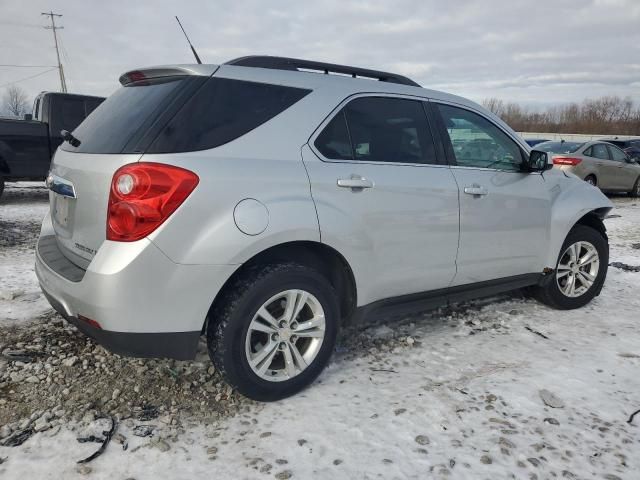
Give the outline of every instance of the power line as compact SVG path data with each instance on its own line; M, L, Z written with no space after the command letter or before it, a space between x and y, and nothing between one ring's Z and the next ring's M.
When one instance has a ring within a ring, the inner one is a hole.
M10 85L18 83L35 78L50 72L59 68L57 67L52 67L52 68L31 76L22 78L17 80L0 85L0 88Z
M55 17L62 17L62 14L56 14L51 11L49 13L43 12L40 14L50 17L51 22L51 26L45 26L44 29L51 29L53 33L56 52L58 63L58 68L60 77L61 87L61 91L65 93L67 92L66 82L65 80L63 67L60 60L60 56L57 37L56 30L63 29L63 26L56 26L55 21Z
M42 25L17 22L9 21L0 21L1 26L2 25L15 26L21 27L38 28L42 28Z
M6 67L27 68L58 68L57 66L49 65L26 65L6 64L0 64L0 67Z

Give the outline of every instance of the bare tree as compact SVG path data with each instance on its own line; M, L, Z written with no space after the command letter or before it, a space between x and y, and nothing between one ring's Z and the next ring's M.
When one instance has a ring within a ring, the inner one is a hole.
M556 106L551 106L542 112L530 110L514 103L506 103L496 98L488 98L482 102L484 106L499 116L507 123L518 131L557 133L606 134L640 135L640 107L636 107L631 98L622 98L614 96L605 96L597 99L587 99L580 103L572 103Z
M16 85L12 85L7 88L3 97L3 108L5 112L12 116L21 117L28 112L29 106L27 94L23 89Z

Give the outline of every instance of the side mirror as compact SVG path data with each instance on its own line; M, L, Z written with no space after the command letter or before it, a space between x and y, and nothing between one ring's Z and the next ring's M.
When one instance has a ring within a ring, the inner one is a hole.
M532 150L528 158L524 161L525 170L531 172L543 172L552 168L553 168L553 164L550 160L548 153L540 150Z
M32 114L24 114L24 120L27 121L31 121L32 119Z

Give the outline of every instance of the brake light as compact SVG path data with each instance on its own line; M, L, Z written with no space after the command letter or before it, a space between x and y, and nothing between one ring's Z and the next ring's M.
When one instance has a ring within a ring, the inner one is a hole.
M107 240L127 242L135 241L145 237L156 229L178 208L197 186L199 179L195 173L178 167L154 163L134 163L122 167L116 171L112 179L108 205L107 220Z
M126 73L127 78L130 83L141 81L146 79L147 78L145 74L143 72L139 71L132 71L127 74Z
M555 156L557 157L553 157L553 161L554 165L566 165L573 166L578 165L583 160L579 158L569 157Z

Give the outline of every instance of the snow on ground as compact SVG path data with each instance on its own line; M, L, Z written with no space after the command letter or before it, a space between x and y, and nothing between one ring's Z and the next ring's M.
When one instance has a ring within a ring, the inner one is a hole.
M78 432L62 429L36 434L20 447L0 447L0 478L90 478L94 479L227 478L413 478L498 479L594 478L611 480L640 478L640 415L629 425L628 416L640 407L640 350L639 301L640 273L611 268L602 294L583 310L558 312L516 295L463 305L369 328L343 341L331 364L312 387L293 398L269 404L250 404L238 415L206 424L196 419L183 421L184 434L161 441L132 436L132 421L125 421L119 430L130 442L126 451L113 441L104 454L89 464L91 472L79 473L75 461L94 451L98 445L77 443ZM607 223L611 245L611 261L640 266L640 202L620 197ZM0 268L4 290L6 272L13 272L12 287L37 292L29 255L4 251ZM14 205L8 211L17 218L42 216L47 208L28 202L24 214ZM556 409L543 403L540 390L547 390L559 399ZM8 318L26 319L29 308L22 307ZM43 310L41 301L31 303L32 318ZM12 302L0 303L1 317ZM0 204L1 219L5 221L5 204Z
M0 201L0 325L5 325L11 322L27 320L47 311L51 308L41 294L33 268L34 258L34 246L43 219L48 211L48 196L43 182L8 183Z

